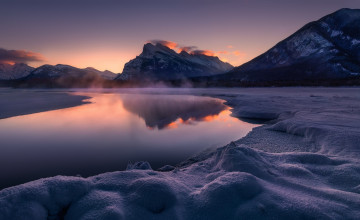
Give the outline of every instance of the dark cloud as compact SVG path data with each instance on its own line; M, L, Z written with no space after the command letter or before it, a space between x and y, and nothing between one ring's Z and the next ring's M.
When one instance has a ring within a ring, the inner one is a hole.
M174 42L165 40L159 40L155 39L157 40L151 40L147 42L151 43L155 45L158 44L160 44L164 46L171 48L169 49L174 49L178 47L178 44Z
M198 47L196 46L190 46L182 45L178 43L172 41L162 40L149 40L148 43L151 43L155 45L158 44L160 44L176 51L179 53L183 51L184 51L190 54L197 55L215 56L224 55L229 55L242 56L243 54L238 51L230 52L226 50L221 51L203 50L198 49ZM232 47L234 46L229 45L228 48Z
M195 46L180 46L182 47L178 47L179 52L184 51L189 53L190 52L197 49L197 47Z
M36 61L44 61L44 57L41 54L29 51L21 50L8 50L1 48L0 49L0 63L25 63Z
M208 50L195 50L190 52L192 53L190 54L199 55L214 56L216 55L214 51Z
M180 53L181 51L185 51L189 53L190 53L198 48L197 46L187 46L181 45L177 43L172 41L164 40L154 39L156 40L150 40L146 42L151 43L155 45L158 44L160 44L167 47L171 49L173 49L179 52Z

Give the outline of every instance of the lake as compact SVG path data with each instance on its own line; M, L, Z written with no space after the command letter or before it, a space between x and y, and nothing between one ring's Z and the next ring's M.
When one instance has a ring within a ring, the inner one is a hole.
M74 94L89 96L88 103L74 107L2 119L0 121L0 144L1 148L0 161L1 188L18 184L44 177L59 175L80 175L85 177L105 172L124 170L129 162L148 161L154 170L168 164L174 165L209 148L215 148L223 146L246 135L250 130L258 125L250 124L231 116L231 108L225 105L223 100L209 97L188 95L140 94L104 93L97 92L91 93L78 92Z

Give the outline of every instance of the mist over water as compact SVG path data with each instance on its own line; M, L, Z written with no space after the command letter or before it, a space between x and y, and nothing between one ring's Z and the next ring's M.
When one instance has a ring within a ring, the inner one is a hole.
M125 169L128 163L142 160L150 162L151 166L155 169L168 164L174 165L208 148L220 147L247 134L255 126L230 116L231 112L229 107L220 99L187 95L96 93L77 93L83 95L90 96L91 103L75 107L21 116L0 120L0 144L2 151L0 158L0 175L7 178L1 181L1 188L44 177L59 175L75 175L88 176L100 173Z

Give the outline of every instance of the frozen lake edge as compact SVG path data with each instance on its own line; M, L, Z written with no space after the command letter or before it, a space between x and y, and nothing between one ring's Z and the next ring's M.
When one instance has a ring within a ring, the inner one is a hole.
M185 93L214 96L225 100L233 108L233 114L237 117L243 118L271 120L269 124L255 129L243 138L215 151L202 154L186 162L182 166L166 172L153 171L150 165L144 162L135 164L126 171L107 173L88 178L59 176L51 178L42 179L0 191L0 219L45 219L49 218L82 219L133 219L146 218L167 219L171 218L180 219L261 219L265 218L292 219L314 218L319 219L356 219L360 214L360 164L359 160L360 126L360 88L253 88L249 89L206 89L184 90ZM169 89L168 93L177 93L178 89Z

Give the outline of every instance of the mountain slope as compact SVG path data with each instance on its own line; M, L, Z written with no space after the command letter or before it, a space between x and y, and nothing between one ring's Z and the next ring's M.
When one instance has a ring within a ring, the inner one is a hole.
M230 64L222 62L218 57L204 55L202 54L190 54L184 51L178 53L171 49L161 44L154 45L150 43L144 45L142 53L134 59L125 64L123 72L115 79L122 80L132 80L155 79L165 80L178 79L199 76L208 76L223 73L229 71L232 67Z
M241 81L294 81L299 80L342 79L360 75L360 9L341 9L314 22L309 23L296 32L292 35L277 44L265 53L246 63L217 78L218 79L230 81L234 80Z
M56 65L44 65L37 68L31 72L27 78L29 79L38 78L49 78L70 77L78 78L87 77L92 77L96 78L100 77L106 79L112 79L116 77L116 74L113 73L109 71L105 71L103 72L90 67L84 69L80 69L69 65L58 64Z
M59 65L44 65L39 67L34 70L27 76L21 79L25 86L58 87L81 87L98 86L102 86L104 82L107 82L115 78L116 74L109 71L100 71L93 68L89 68L81 69L67 65L57 64Z
M112 72L107 70L103 71L100 71L96 69L91 67L88 67L84 69L84 70L96 73L103 78L108 80L112 80L116 78L118 74L116 74Z
M21 63L17 63L13 65L10 64L0 63L0 80L12 80L21 78L25 77L30 74L30 72L34 70L34 68L27 65L28 64Z

